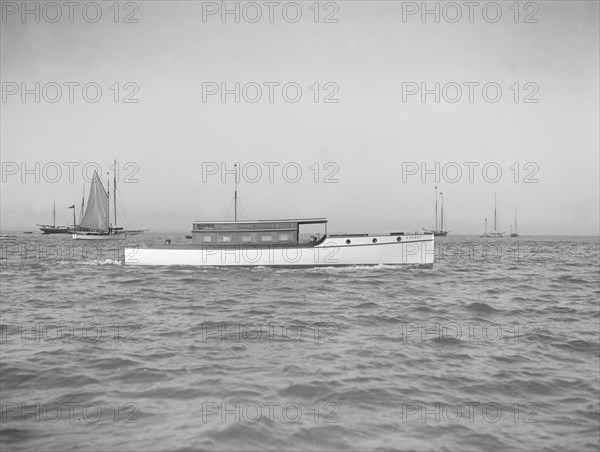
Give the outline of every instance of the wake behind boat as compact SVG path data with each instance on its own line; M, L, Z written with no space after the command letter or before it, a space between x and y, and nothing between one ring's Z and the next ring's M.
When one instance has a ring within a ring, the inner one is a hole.
M114 177L113 193L114 215L114 227L110 221L110 198L109 194L104 187L96 171L94 171L88 201L85 212L79 225L75 225L75 205L68 207L73 209L73 230L75 231L72 235L73 239L95 240L124 239L128 236L140 234L146 230L127 230L117 226L116 191L116 170Z

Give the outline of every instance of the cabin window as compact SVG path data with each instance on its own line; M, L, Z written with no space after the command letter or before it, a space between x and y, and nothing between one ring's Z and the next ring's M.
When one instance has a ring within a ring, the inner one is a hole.
M272 241L272 236L269 234L263 234L265 235L261 235L261 241L267 242L268 241Z
M348 238L346 241L346 245L347 243L349 245L351 242L350 238L349 240Z
M244 234L243 236L242 234L242 242L251 242L252 240L252 235L248 234Z
M402 237L398 237L397 240L398 242L402 241Z
M282 223L277 223L277 228L279 229L292 228L294 227L294 223L289 222L286 222Z
M214 229L214 225L212 224L196 224L194 225L196 230L212 230Z
M272 229L275 228L275 224L273 223L263 223L261 224L257 224L258 228L268 229Z
M231 242L232 238L232 236L222 236L222 242Z
M207 234L203 236L203 242L211 242L212 240L212 234Z
M279 241L286 241L290 240L289 235L287 234L279 234Z
M373 238L372 241L372 243L377 243L377 239L375 238Z

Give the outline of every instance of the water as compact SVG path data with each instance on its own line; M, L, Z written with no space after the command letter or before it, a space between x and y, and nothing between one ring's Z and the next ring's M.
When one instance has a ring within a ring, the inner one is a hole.
M68 237L17 236L2 239L0 398L2 409L0 448L4 450L394 450L599 450L599 244L597 238L539 237L492 239L452 236L436 239L437 261L433 270L368 267L316 269L266 269L136 268L122 265L123 244L72 242ZM144 243L187 242L180 234L147 234L135 239Z

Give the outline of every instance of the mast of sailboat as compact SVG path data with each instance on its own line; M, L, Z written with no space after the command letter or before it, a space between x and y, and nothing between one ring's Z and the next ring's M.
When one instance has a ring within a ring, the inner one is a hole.
M497 211L496 207L497 202L496 193L495 194L495 200L494 217L494 227L493 232L497 232Z
M485 218L485 229L484 236L487 236L487 218Z
M435 193L436 191L435 202L435 230L438 230L438 197L437 186L435 186Z
M53 209L53 228L55 228L56 227L55 220L56 213L55 208L55 202L54 200Z
M443 192L440 192L441 200L441 221L440 230L442 230L443 232L444 226L444 220L443 203Z
M116 230L117 226L117 211L116 192L117 168L116 163L116 159L114 159L114 164L113 171L114 175L113 188L113 197L114 203L113 201L114 207L114 227Z
M515 218L514 229L514 233L517 234L517 211L515 208Z
M73 205L68 207L69 209L73 209L73 233L75 233L77 232L76 227L76 219L75 206L73 203Z
M106 227L110 235L110 174L111 173L107 172L107 220Z
M234 164L235 172L235 182L234 201L234 221L237 222L237 191L238 183L237 168L237 164L238 163Z
M85 184L84 182L83 189L83 193L81 206L80 219L80 224L83 219L84 210L85 204Z

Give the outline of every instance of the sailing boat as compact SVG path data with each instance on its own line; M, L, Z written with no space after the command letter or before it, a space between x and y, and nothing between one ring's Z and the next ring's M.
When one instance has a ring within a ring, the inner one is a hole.
M497 203L496 192L495 195L495 199L494 216L493 229L488 235L487 228L487 217L486 220L486 226L484 235L480 237L500 238L503 237L504 232L499 232L497 228Z
M66 226L56 226L56 214L55 203L54 201L53 210L53 224L51 225L37 224L42 232L47 235L52 234L64 234L71 233L72 229Z
M479 236L480 237L488 237L487 228L487 218L485 218L485 223L484 234Z
M116 190L116 160L113 191L114 209L114 227L110 221L110 201L109 194L105 189L96 171L95 170L91 183L87 206L79 225L74 226L73 239L99 240L116 239L124 239L128 235L136 235L145 231L143 230L125 230L121 227L117 227Z
M511 231L510 236L511 237L517 237L519 236L517 232L517 211L515 208L515 215L514 228L514 232ZM512 226L511 227L512 229Z
M424 227L422 232L432 234L435 236L446 236L450 231L444 230L444 222L443 199L443 192L438 193L441 197L441 224L438 230L438 199L437 186L435 186L436 195L435 210L435 225L433 230L426 230Z

